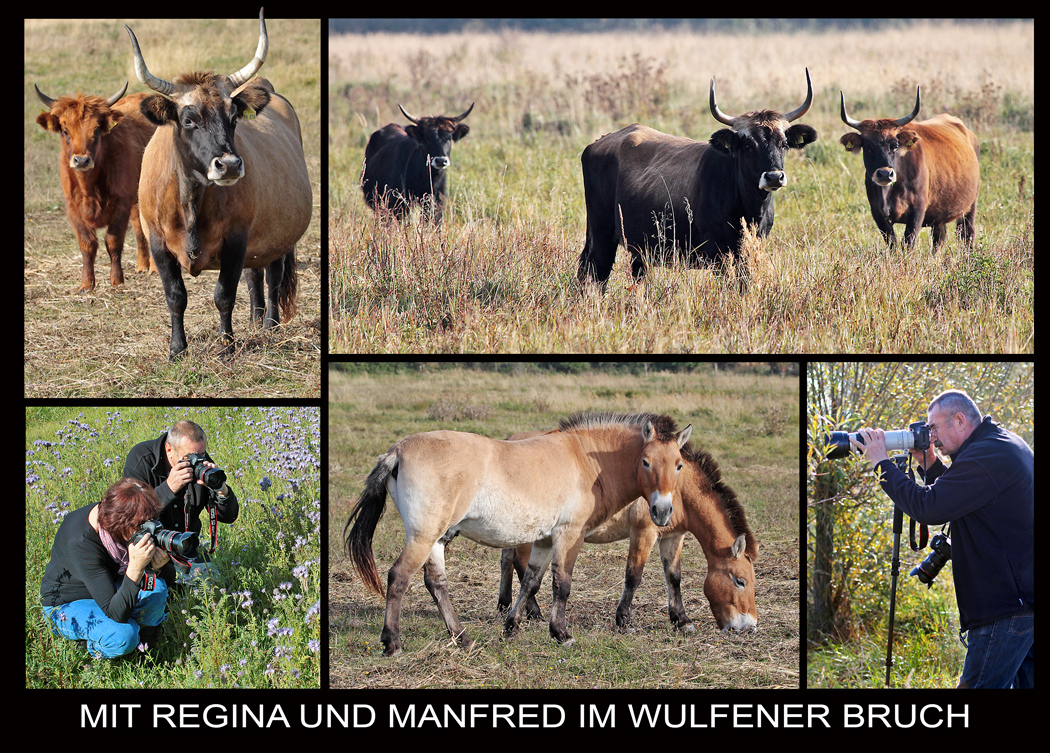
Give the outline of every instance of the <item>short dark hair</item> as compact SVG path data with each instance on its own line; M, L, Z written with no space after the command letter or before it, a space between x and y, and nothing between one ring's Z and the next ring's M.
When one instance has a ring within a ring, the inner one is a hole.
M163 507L153 488L138 479L125 478L108 487L98 506L98 524L116 538L122 539L142 523L158 517Z
M975 426L981 423L981 414L974 400L965 392L961 390L950 389L942 392L933 399L929 405L928 412L933 410L935 406L939 405L951 414L962 413L969 423Z

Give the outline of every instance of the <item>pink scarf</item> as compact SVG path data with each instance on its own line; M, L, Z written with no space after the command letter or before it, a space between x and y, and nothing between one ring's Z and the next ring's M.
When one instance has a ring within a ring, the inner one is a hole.
M115 541L106 529L99 525L98 531L100 539L107 551L115 562L119 565L118 571L121 575L126 572L129 562L129 555L126 547Z

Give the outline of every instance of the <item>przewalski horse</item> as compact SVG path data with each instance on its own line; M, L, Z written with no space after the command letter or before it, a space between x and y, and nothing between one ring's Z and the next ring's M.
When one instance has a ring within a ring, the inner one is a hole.
M944 113L925 121L913 122L920 109L921 97L917 86L915 106L910 114L899 119L855 120L847 114L844 93L840 92L842 121L860 133L847 133L839 139L848 152L862 151L865 168L865 186L871 212L877 227L891 247L897 245L893 224L903 223L905 227L903 243L912 248L923 225L932 228L932 250L936 253L945 240L947 223L957 221L957 234L967 244L974 243L976 204L980 185L979 164L979 148L977 137L956 117Z
M808 125L789 125L809 111L813 98L813 87L807 67L807 96L802 106L785 114L769 110L748 112L734 118L723 113L716 103L714 78L710 90L710 111L715 119L729 127L713 133L708 143L666 134L636 123L599 139L583 150L582 165L587 221L586 241L577 266L580 283L594 280L603 286L610 275L618 245L623 245L631 255L634 280L641 280L649 264L669 264L675 257L689 267L704 267L728 257L738 258L745 225L753 226L757 237L768 236L774 221L774 192L788 184L783 160L787 149L800 149L817 139L817 131Z
M639 497L645 498L648 512L658 524L666 524L678 499L677 486L684 463L681 451L691 432L691 425L679 431L671 418L652 414L578 414L562 422L560 431L519 441L502 441L462 432L438 431L412 435L400 441L379 458L343 531L351 561L366 587L378 595L383 593L372 550L372 539L389 493L404 523L406 546L388 573L385 620L381 638L386 656L401 653L400 618L402 599L413 574L423 567L424 580L453 639L469 650L472 645L450 604L444 561L445 545L459 534L489 546L502 548L534 543L519 598L507 616L502 631L507 638L517 633L526 602L536 594L548 565L552 572L553 600L549 630L561 645L574 642L565 625L565 612L576 556L587 532Z
M125 283L121 262L126 231L130 219L137 242L137 271L145 272L150 269L149 247L140 225L137 196L143 151L157 127L138 111L145 94L124 95L128 85L127 81L119 90L107 99L96 96L80 94L53 99L34 86L37 96L48 109L37 117L38 125L61 136L60 177L68 215L82 254L82 276L79 291L91 291L96 285L94 266L98 248L97 231L106 227L105 243L110 259L110 284L116 286Z
M225 351L232 342L232 315L239 279L246 268L252 321L262 320L264 328L275 327L279 318L286 322L295 314L297 286L295 245L310 224L312 195L298 118L292 106L266 79L253 78L265 61L269 43L262 11L256 56L243 68L227 76L206 72L187 73L169 81L154 76L147 68L134 33L125 25L133 45L136 74L144 84L159 93L142 101L142 112L159 127L144 154L139 194L142 219L164 287L171 319L170 359L174 359L187 349L183 318L188 299L181 269L195 277L208 268L220 270L214 298L220 319L220 336ZM264 303L263 268L269 289Z
M721 472L715 460L706 452L688 444L680 449L685 465L678 486L678 494L671 518L665 526L657 526L648 514L646 502L641 498L614 514L584 538L587 543L610 543L626 539L630 541L623 592L616 609L616 625L623 628L629 623L634 594L654 543L659 542L668 597L668 614L673 626L685 632L694 632L695 627L685 611L681 591L681 555L685 533L692 533L700 544L707 560L707 572L703 589L718 626L722 631L752 632L757 628L754 563L758 555L758 544L746 520L744 510L732 489L722 481ZM518 547L504 549L501 556L501 573L498 607L503 611L510 603L514 571L520 578L530 554L531 545L525 544ZM527 616L540 618L540 610L534 598L526 604ZM508 437L513 440L535 436L541 432L526 432Z
M440 223L443 217L445 196L447 192L447 171L451 164L450 156L452 143L466 136L470 129L463 121L473 109L473 102L466 111L455 117L439 116L416 118L399 106L402 113L412 124L406 127L392 123L374 132L367 143L361 183L366 203L378 212L384 207L399 219L403 218L413 202L421 203L424 219Z

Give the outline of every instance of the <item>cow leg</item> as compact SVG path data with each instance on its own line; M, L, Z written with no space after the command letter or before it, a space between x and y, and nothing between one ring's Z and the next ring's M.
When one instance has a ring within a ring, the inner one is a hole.
M587 236L586 241L579 260L577 274L579 283L583 285L591 281L595 281L603 288L611 273L615 257L617 243L615 234L610 230L594 230L588 221Z
M934 253L942 246L946 238L947 232L947 225L943 223L932 226L932 249Z
M637 588L641 581L642 573L650 552L657 538L657 529L649 524L631 529L630 544L625 574L624 589L616 610L616 623L618 628L623 629L628 625L630 621L633 599Z
M94 271L94 264L97 253L98 244L96 231L84 225L74 224L73 228L82 254L82 278L78 292L92 291L95 287L96 283Z
M285 263L288 258L285 254L267 266L265 275L268 289L267 301L263 324L263 329L273 329L279 322L280 317L278 308L281 284L285 273Z
M673 625L678 629L686 633L695 633L695 627L685 612L681 589L681 555L684 538L684 533L666 537L660 540L661 561L663 565L668 597L668 614Z
M423 568L425 586L432 596L443 619L449 633L453 640L466 650L470 650L473 645L473 640L467 637L463 628L449 600L447 579L445 569L444 558L445 542L440 540L433 547L430 555Z
M232 318L238 284L242 273L246 250L246 239L242 236L233 236L225 240L221 254L221 265L214 295L214 301L219 313L220 323L220 352L228 354L232 347L233 341Z
M261 268L244 270L244 276L247 286L249 296L251 312L251 321L253 325L259 324L264 314L266 304L264 287L263 272Z
M113 221L107 228L105 241L110 260L110 282L113 287L124 284L124 277L121 264L123 247L128 223L128 218Z
M133 231L136 239L137 249L136 272L143 272L156 271L156 265L151 263L149 245L142 230L139 212L137 205L132 205L130 217Z
M179 264L160 239L151 235L150 246L153 260L161 279L171 319L171 334L169 352L169 359L174 360L188 348L184 328L184 314L187 303L187 294Z
M957 236L968 246L972 246L975 238L975 230L976 200L965 215L959 219L956 225Z

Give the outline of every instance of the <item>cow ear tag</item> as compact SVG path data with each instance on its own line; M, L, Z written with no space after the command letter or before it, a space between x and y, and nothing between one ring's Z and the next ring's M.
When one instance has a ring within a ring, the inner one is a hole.
M252 120L256 118L257 114L255 110L249 107L250 108L246 108L242 114L242 119L247 120Z

